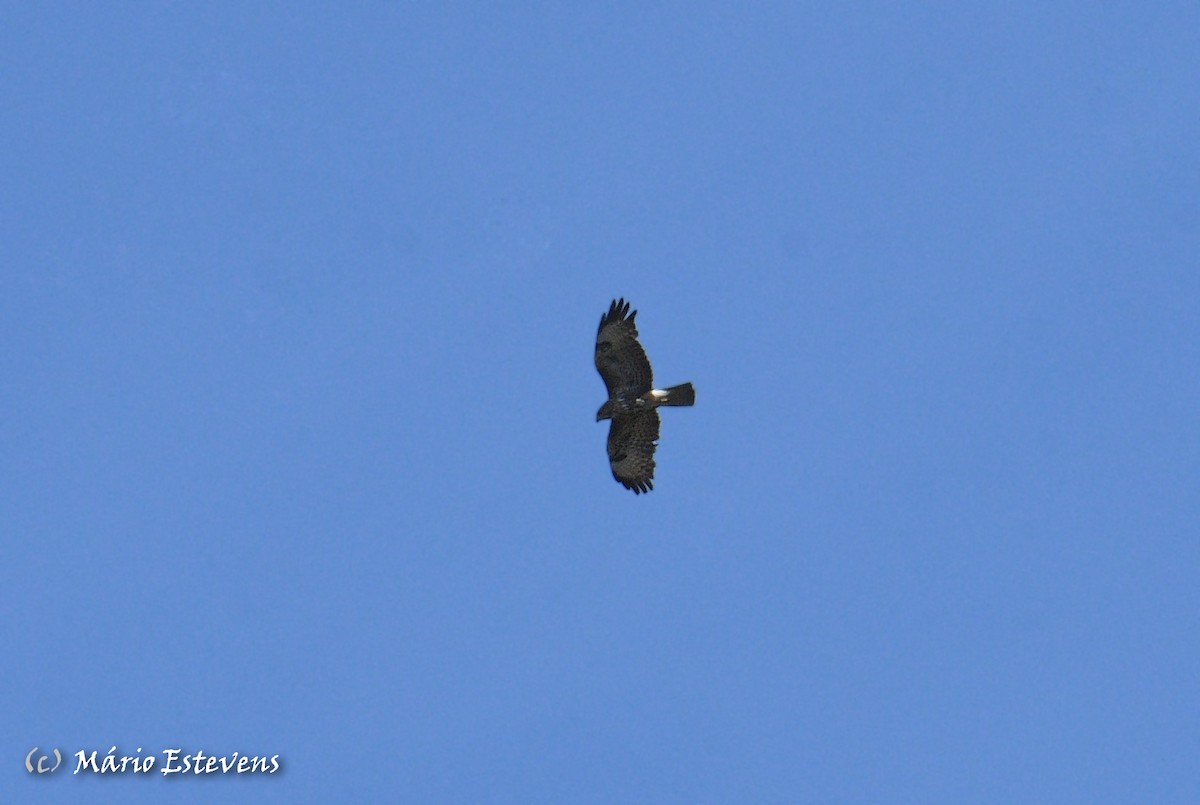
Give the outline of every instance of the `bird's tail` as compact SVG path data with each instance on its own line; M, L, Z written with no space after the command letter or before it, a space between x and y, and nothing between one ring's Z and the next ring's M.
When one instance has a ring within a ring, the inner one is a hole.
M661 393L660 401L659 405L676 406L692 406L695 402L695 391L693 385L689 382L664 389Z

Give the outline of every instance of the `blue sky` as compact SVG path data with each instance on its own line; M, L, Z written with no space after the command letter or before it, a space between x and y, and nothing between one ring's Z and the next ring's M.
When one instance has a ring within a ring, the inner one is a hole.
M1196 802L1200 797L1200 81L1200 9L1179 3L522 4L506 10L483 4L5 4L0 14L0 394L3 668L3 801L776 802ZM659 383L695 382L697 406L665 412L654 493L634 497L609 476L592 348L598 317L618 295L632 300ZM161 775L26 775L22 760L32 747L108 751L280 755L281 775L167 780Z

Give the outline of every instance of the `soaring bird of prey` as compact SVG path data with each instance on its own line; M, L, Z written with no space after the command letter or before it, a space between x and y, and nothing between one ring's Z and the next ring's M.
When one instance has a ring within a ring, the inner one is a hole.
M654 454L659 433L660 417L657 408L661 406L693 406L696 392L690 382L661 390L653 388L651 365L639 341L635 322L636 310L631 312L629 303L620 298L612 302L607 313L602 316L598 330L595 349L595 364L606 386L609 398L597 412L596 421L611 419L607 448L613 476L622 485L638 494L650 491L655 468Z

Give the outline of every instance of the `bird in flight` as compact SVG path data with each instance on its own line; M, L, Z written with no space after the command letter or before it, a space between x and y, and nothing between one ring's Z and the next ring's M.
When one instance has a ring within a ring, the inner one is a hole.
M622 485L638 494L650 491L655 468L654 454L659 433L660 417L657 408L661 406L693 406L696 392L690 382L660 390L653 388L651 365L639 340L635 322L636 310L630 312L630 304L623 299L612 301L607 313L602 316L598 330L595 349L595 364L606 386L609 398L597 412L596 421L611 420L607 449L613 476Z

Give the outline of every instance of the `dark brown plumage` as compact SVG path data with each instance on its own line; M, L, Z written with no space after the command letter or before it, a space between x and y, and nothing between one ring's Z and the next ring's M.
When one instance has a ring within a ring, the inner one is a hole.
M597 413L597 421L611 419L607 448L613 476L620 483L637 494L650 491L655 468L654 454L660 426L660 418L656 409L661 406L692 406L695 400L694 387L688 383L661 390L653 389L650 363L639 341L635 320L637 310L630 311L630 304L622 299L613 301L607 313L601 319L596 339L595 363L610 396Z

